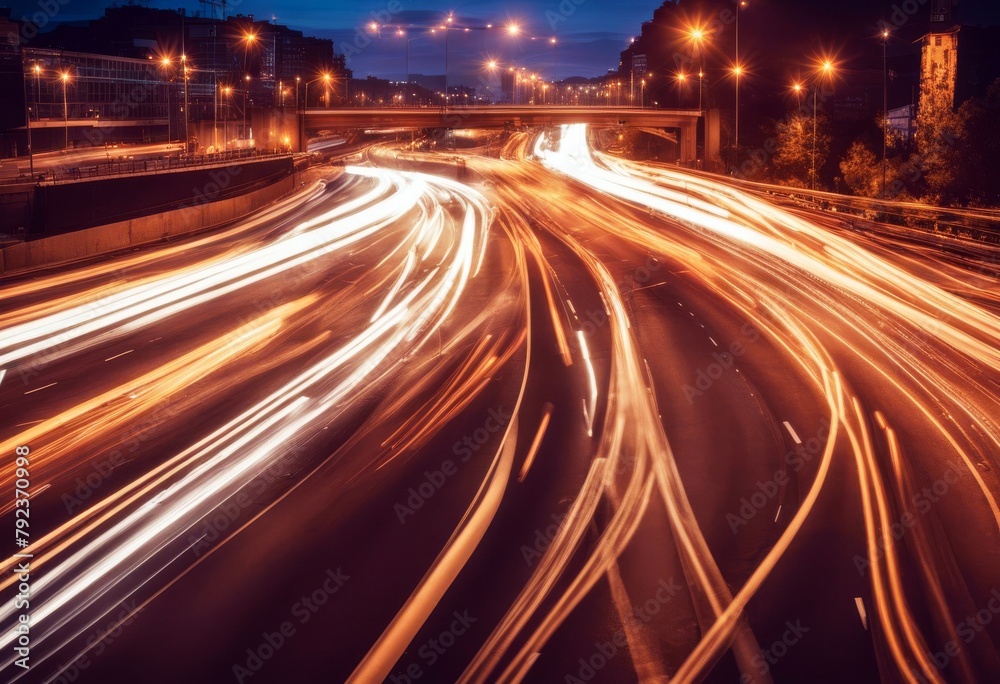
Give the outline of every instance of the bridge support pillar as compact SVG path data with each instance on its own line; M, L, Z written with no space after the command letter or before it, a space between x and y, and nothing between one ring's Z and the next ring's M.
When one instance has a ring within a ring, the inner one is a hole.
M686 166L695 166L697 159L697 120L682 124L680 128L680 163Z
M711 109L706 112L704 132L704 162L703 166L705 170L716 172L725 171L721 159L720 147L721 133L720 113L718 109Z

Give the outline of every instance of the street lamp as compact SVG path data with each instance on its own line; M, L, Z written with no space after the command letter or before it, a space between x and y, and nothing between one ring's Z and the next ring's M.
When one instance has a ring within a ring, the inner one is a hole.
M182 54L180 59L184 90L183 91L183 122L184 148L186 154L189 140L188 131L188 69L186 61L186 54Z
M249 140L248 135L248 97L251 78L249 74L245 74L244 78L245 82L244 93L244 98L243 119L244 117L243 136L243 140Z
M64 112L65 134L65 140L64 149L68 149L68 112L67 93L67 89L70 79L70 75L68 71L60 72L60 79L62 82L63 88Z
M305 88L304 109L308 107L308 89L309 85L318 81L324 81L325 87L326 107L329 108L329 85L332 79L332 73L326 72L312 80L305 83Z
M42 71L41 66L36 63L33 67L33 72L36 80L35 99L35 108L36 120L39 120L40 115L39 111L40 97L40 78Z
M689 35L692 41L696 44L699 57L699 112L702 112L702 96L704 76L704 42L706 34L703 28L696 26L690 30Z
M739 141L739 106L740 84L740 79L744 72L743 68L738 62L732 69L732 73L735 77L736 89L735 118L734 143L733 166L736 167L738 163Z
M228 149L229 140L228 135L228 129L229 111L227 106L226 114L224 120L224 133L226 148ZM226 97L231 97L232 93L232 86L222 86L222 92Z
M557 38L554 36L549 39L550 43L553 47L553 84L558 83L558 64L557 49L558 45Z
M411 38L405 30L401 28L397 30L396 35L404 39L404 63L405 71L403 95L403 105L407 104L407 95L409 87L409 45Z
M743 69L740 61L739 42L739 19L741 10L747 7L747 0L739 0L736 11L735 32L735 63L733 71L736 78L736 106L735 119L734 142L734 168L738 160L739 140L739 101L740 79Z
M818 109L817 96L819 79L825 77L831 77L834 70L834 63L829 59L825 59L820 65L816 83L813 88L813 127L812 156L811 189L815 192L816 178L817 124L817 117Z
M888 79L887 60L887 45L890 34L889 29L884 29L881 35L883 44L883 117L882 136L883 140L882 169L881 196L885 200L886 192L887 168L887 148L888 126L889 121L887 103L887 83Z
M687 79L687 75L685 73L681 72L677 74L676 78L678 85L678 107L683 109L683 98L682 94L683 90L683 87L686 83Z

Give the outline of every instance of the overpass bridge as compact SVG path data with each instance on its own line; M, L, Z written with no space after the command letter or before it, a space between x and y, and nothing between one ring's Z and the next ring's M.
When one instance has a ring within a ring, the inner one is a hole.
M550 106L507 106L497 105L441 108L421 107L309 109L302 114L303 124L311 130L346 128L384 129L397 128L436 128L455 129L468 128L483 129L527 126L544 127L575 123L583 123L597 126L670 129L677 129L680 146L680 162L692 165L697 159L697 141L698 121L702 113L696 110L680 110L602 107ZM707 158L714 158L718 152L719 139L718 116L709 111L706 128L705 152Z

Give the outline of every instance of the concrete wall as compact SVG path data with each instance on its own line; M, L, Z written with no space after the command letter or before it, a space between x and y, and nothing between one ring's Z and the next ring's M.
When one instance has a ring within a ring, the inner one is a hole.
M297 175L291 175L269 186L238 197L206 203L153 215L145 216L18 244L0 250L0 274L13 273L27 269L58 264L156 242L221 225L249 215L293 191L296 186Z

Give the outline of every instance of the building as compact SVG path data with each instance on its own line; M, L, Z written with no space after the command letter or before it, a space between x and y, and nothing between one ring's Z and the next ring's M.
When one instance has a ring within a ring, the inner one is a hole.
M893 137L907 147L909 147L913 144L916 128L916 106L911 104L906 106L888 110L888 125L890 133Z
M32 147L37 151L94 142L190 140L195 151L242 144L250 137L251 110L304 106L307 90L313 107L322 88L305 84L327 78L341 86L333 91L332 105L347 102L346 81L351 77L343 56L334 53L332 40L309 37L287 27L241 15L217 18L211 14L189 16L182 10L161 10L130 3L107 8L101 17L84 23L62 24L45 33L34 35L28 46L20 39L25 32L6 10L0 13L0 87L5 96L0 102L0 155L13 156L27 149L26 119L31 121Z

